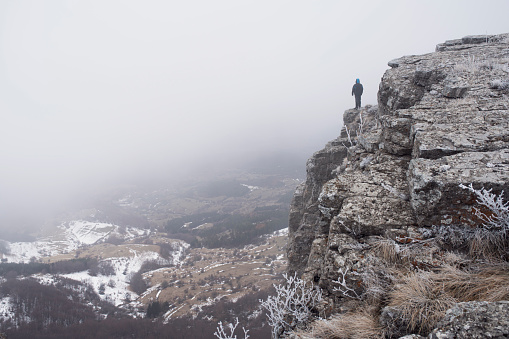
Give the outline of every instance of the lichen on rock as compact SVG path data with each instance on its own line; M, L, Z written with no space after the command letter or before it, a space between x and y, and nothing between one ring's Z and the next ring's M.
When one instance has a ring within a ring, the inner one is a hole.
M366 277L386 265L382 253L374 253L373 244L383 239L405 247L402 253L411 269L431 269L444 264L447 250L425 239L437 227L446 227L471 229L481 226L482 221L473 212L476 201L472 193L458 186L462 184L489 189L509 200L509 87L493 86L494 82L509 78L509 34L494 36L474 36L448 41L437 46L436 52L418 56L407 56L390 61L379 87L377 106L367 106L357 110L346 110L343 117L344 126L340 136L310 158L307 164L307 181L296 191L291 207L288 252L290 274L296 273L304 279L318 284L324 291L325 303L322 310L325 315L347 310L347 296L341 294L335 286L341 274L352 289L361 296L367 289ZM414 249L421 245L421 252Z

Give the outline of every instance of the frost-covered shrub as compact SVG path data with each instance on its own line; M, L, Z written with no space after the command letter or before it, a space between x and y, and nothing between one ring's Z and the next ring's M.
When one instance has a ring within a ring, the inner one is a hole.
M474 55L468 55L466 56L454 66L453 72L465 75L477 75L487 71L508 72L507 58L497 58L482 56L481 57Z
M499 79L495 79L490 82L490 88L494 89L501 90L509 89L509 79L508 81L504 81Z
M346 268L343 272L343 268L339 268L339 275L337 281L332 281L338 285L334 287L333 291L341 293L343 297L355 299L361 300L361 297L353 288L349 287L346 280L346 276L348 272L348 268Z
M230 334L229 332L228 334L221 321L217 324L219 325L217 328L215 333L213 334L219 339L237 339L237 337L234 333L239 323L239 321L237 317L236 320L235 324L231 323L227 324ZM244 333L244 339L248 339L249 335L248 334L249 330L247 330L243 327L242 329Z
M474 189L472 185L467 186L460 184L460 188L467 189L476 195L478 203L484 206L484 209L474 207L475 215L483 221L482 226L476 230L470 242L470 254L477 257L490 257L495 258L508 259L509 245L509 201L504 202L503 195L503 191L498 195L491 193L491 189L487 190L484 187L479 190Z
M484 187L479 190L474 189L472 185L467 186L460 184L460 188L467 189L476 195L478 202L488 208L490 212L487 214L475 206L475 215L483 221L483 226L486 230L509 232L509 201L505 202L503 200L503 190L498 196L491 192L491 189L487 190Z
M261 302L261 306L266 310L269 324L272 328L272 338L277 339L284 333L293 330L300 326L305 326L312 318L314 309L322 299L322 293L320 289L314 286L310 286L304 281L295 275L291 276L284 274L285 284L274 285L276 292L276 296L269 296L266 300Z

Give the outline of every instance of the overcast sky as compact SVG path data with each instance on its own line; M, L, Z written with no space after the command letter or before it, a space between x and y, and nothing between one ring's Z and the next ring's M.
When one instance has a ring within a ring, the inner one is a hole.
M3 215L22 206L25 213L39 202L65 197L68 193L119 179L172 173L176 169L204 168L265 152L280 151L308 156L339 135L343 110L354 107L351 88L357 77L364 85L363 104L375 104L378 85L389 60L405 55L429 53L442 41L475 34L494 34L508 32L509 1L439 0L364 1L234 0L199 1L69 0L0 0L0 211Z

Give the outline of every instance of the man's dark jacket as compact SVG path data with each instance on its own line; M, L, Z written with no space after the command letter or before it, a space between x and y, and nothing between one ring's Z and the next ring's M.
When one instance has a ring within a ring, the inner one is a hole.
M353 85L352 91L352 95L356 95L354 96L359 97L361 96L363 92L363 88L362 84L358 83L357 83Z

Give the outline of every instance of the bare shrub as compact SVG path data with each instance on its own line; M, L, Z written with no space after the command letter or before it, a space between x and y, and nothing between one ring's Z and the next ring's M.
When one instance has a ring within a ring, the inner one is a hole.
M342 269L344 268L340 268L339 271L339 275L337 280L336 280L332 282L338 285L332 289L334 290L332 291L339 292L340 292L343 297L360 300L361 299L361 295L359 295L356 290L348 286L348 281L347 283L346 277L348 273L348 268Z
M472 185L467 186L460 184L460 188L467 189L476 195L477 201L489 209L489 212L476 207L474 208L475 212L475 215L483 221L483 227L486 229L496 231L509 231L509 201L504 203L503 194L503 190L498 196L493 193L491 193L492 189L486 190L484 187L479 190L474 189Z
M261 306L266 310L269 324L272 328L272 338L277 339L285 332L307 325L312 318L314 309L322 299L322 293L320 289L309 285L304 281L295 275L291 276L284 274L285 283L274 286L276 292L276 296L269 296L266 301L261 301Z
M442 288L433 281L431 272L419 272L405 277L401 283L396 285L390 294L389 306L397 310L403 322L407 325L407 329L413 333L417 332L425 335L435 327L438 321L442 319L448 309L453 306L456 300L444 292Z
M221 321L217 324L219 325L214 333L215 336L219 339L237 339L237 337L234 333L239 323L239 321L237 317L236 320L235 324L231 323L227 324L230 333L227 333L227 331L224 327ZM244 339L248 339L250 337L248 334L249 330L246 330L243 326L242 329L244 333Z

